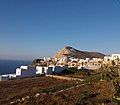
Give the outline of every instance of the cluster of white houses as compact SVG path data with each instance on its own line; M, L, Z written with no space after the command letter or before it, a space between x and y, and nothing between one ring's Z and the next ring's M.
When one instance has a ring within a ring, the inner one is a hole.
M120 60L120 54L113 54L111 55L105 56L104 59L105 61L112 60Z
M120 63L120 54L111 54L113 55L105 56L103 57L105 58L91 58L93 59L89 58L81 59L70 57L71 58L64 57L59 60L57 64L60 65L58 64L62 65L60 64L65 64L67 62L68 67L78 67L79 70L82 66L83 67L87 69L99 69L100 68L102 64L106 64L112 61L115 61L115 63L119 61Z
M67 68L76 67L79 69L83 68L83 67L87 69L99 69L101 66L101 62L104 60L101 58L88 58L82 59L70 57L71 58L64 57L60 59L57 63L57 65L66 65L69 67Z
M21 66L21 67L16 69L16 73L14 74L10 74L0 75L0 81L5 80L7 80L15 78L20 78L29 77L33 77L37 75L44 75L59 74L60 73L65 69L67 68L63 66L51 66L47 67L37 66L36 67L30 66Z
M10 74L0 75L0 81L2 80L6 80L14 78L21 78L34 76L39 75L45 75L58 74L62 72L64 70L71 67L77 67L79 69L83 68L83 67L87 69L92 69L92 70L96 69L96 70L100 68L102 63L103 63L103 64L108 62L109 61L113 61L111 60L117 61L115 60L120 61L120 54L113 54L110 56L106 56L103 58L94 58L90 59L92 58L81 59L70 57L64 57L59 59L55 58L44 58L43 60L47 62L47 61L52 60L56 62L55 66L54 63L51 67L51 65L46 66L48 67L40 66L34 66L36 67L30 66L21 66L21 67L16 69L16 73L14 74Z

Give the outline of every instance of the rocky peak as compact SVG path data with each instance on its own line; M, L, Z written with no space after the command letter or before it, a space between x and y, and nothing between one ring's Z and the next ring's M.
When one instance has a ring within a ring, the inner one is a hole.
M101 53L97 52L91 52L81 51L69 46L65 46L64 48L57 53L56 53L54 57L57 58L61 58L65 56L69 56L77 58L103 58L105 55Z

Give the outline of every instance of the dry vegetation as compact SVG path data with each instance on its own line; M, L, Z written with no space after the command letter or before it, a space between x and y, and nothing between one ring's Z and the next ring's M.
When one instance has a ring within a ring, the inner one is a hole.
M100 69L100 72L86 71L77 71L73 69L69 72L64 72L64 76L80 78L84 79L84 81L78 81L57 79L50 77L42 77L26 78L18 80L16 80L4 81L0 82L0 105L103 105L104 102L104 105L120 105L119 96L120 98L120 78L116 72L112 72L116 70L116 68L111 68L103 70L103 67L101 71ZM26 97L29 96L29 98L22 99L25 97ZM102 77L102 82L101 80ZM13 102L15 103L10 103ZM36 95L37 93L37 97Z
M74 81L69 81L57 79L46 77L35 77L33 78L26 78L18 80L17 80L1 81L0 84L0 105L6 104L7 102L7 104L13 100L17 99L21 99L23 97L28 96L32 96L36 94L37 93L42 93L42 90L46 88L52 87L60 84L67 84L74 83Z
M38 97L36 98L35 96L31 96L31 98L26 100L26 101L14 104L17 105L100 105L103 103L101 102L106 102L106 105L115 105L111 100L111 99L114 95L114 91L112 91L110 90L114 88L111 85L111 83L107 83L104 81L105 82L101 82L93 84L87 84L80 86L64 90L65 91L59 91L54 93L46 94L42 94Z

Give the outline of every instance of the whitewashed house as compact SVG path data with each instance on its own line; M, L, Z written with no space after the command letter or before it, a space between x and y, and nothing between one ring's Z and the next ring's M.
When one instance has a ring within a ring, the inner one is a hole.
M120 59L120 54L113 54L109 56L106 56L104 57L104 61L113 60L115 60Z
M53 68L51 67L44 67L44 73L47 74L53 74Z
M55 59L53 60L57 62L58 60L58 58L53 58Z
M90 58L86 58L86 62L89 62L90 60Z
M28 66L21 66L20 69L24 69L27 70L28 68Z
M60 58L59 62L57 63L66 63L68 61L68 57L65 56L65 57Z
M80 60L77 58L71 57L69 58L71 62L75 62L73 61L77 62Z
M36 74L42 75L43 74L53 74L52 67L46 67L36 66Z
M0 81L9 80L9 75L7 74L3 75L0 75Z
M112 54L111 56L113 61L114 60L120 59L120 54Z
M36 74L37 74L41 75L45 73L44 71L44 67L40 66L36 66Z
M16 74L9 74L9 78L12 79L17 77Z
M81 59L80 58L79 63L86 62L86 60L85 59Z
M58 74L62 72L63 71L65 70L63 69L67 69L65 67L57 66L52 66L52 70L54 74Z
M16 76L21 78L24 77L29 77L37 75L36 74L36 68L32 67L25 66L21 66L21 67L16 69Z
M95 62L102 61L102 58L93 58L92 60Z
M78 66L77 68L78 70L82 68L82 66Z
M44 61L49 61L53 59L49 57L47 57L49 58L44 57L44 59L43 57Z
M112 60L111 56L105 56L104 59L104 61L107 61Z

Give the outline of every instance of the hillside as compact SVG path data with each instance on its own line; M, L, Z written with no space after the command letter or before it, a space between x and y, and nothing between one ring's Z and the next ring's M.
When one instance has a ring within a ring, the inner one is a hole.
M0 82L0 105L102 105L101 102L105 103L105 105L118 105L111 99L113 98L116 91L115 91L113 83L110 81L108 82L104 80L105 81L101 81L99 80L99 76L100 75L96 74L86 77L85 77L83 82L79 81L70 80L66 80L47 77L41 77L27 78L15 80L3 81Z
M57 52L54 57L56 58L60 58L66 56L67 56L78 58L84 58L82 59L87 58L103 58L105 55L101 53L97 52L93 52L81 51L76 49L69 46L64 47L60 52L59 50L58 54Z
M88 75L88 72L84 70L70 69L68 70L72 72L70 72L57 77L57 79L55 76L51 76L41 77L43 76L24 78L20 79L16 79L5 81L0 81L0 105L119 105L120 101L120 78L116 72L115 73L116 67L110 67L109 70L112 69L112 71L107 71L108 67L107 69L103 67L102 70L100 69L97 71L91 71ZM74 79L76 78L77 80Z

